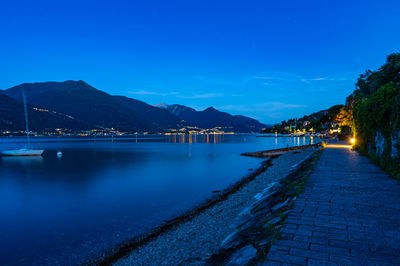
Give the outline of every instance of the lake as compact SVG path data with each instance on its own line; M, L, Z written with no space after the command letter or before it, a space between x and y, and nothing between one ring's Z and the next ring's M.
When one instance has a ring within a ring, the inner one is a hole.
M152 135L132 137L107 138L37 137L32 139L32 147L46 149L42 157L33 158L15 157L0 157L0 264L63 264L82 263L95 259L101 254L129 239L133 238L190 209L213 195L213 191L223 189L249 173L249 169L253 169L259 166L262 159L240 156L240 153L257 151L311 143L310 139L303 137L258 137L254 135L190 135L172 136ZM0 138L0 150L24 147L25 138ZM59 151L63 153L62 157L56 156Z

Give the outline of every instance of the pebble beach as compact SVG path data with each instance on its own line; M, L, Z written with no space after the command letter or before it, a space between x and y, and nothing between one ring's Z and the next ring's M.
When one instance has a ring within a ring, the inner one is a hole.
M232 233L235 222L242 211L256 200L256 195L261 192L273 182L286 175L292 165L294 165L313 152L313 148L307 148L303 150L289 151L272 160L272 165L238 190L228 196L225 200L218 202L214 205L204 210L188 221L180 223L167 230L156 237L135 248L126 256L119 259L113 265L199 265L204 264L207 259L218 250L224 240Z

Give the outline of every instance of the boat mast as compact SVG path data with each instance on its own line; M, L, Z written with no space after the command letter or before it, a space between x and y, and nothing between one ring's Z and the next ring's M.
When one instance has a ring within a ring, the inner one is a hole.
M25 93L23 89L21 89L22 93L23 100L24 106L25 123L26 125L27 141L27 148L30 148L30 137L29 132L28 117L27 106L26 102L26 98Z

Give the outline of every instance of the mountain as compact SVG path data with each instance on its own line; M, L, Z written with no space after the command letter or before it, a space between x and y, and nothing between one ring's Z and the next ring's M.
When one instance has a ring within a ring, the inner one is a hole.
M83 81L66 81L62 82L25 83L3 91L8 96L20 101L22 100L22 95L21 90L25 91L27 102L33 105L53 110L71 116L77 121L84 124L87 129L100 128L115 128L121 131L162 131L169 128L178 128L180 123L179 119L168 111L152 106L140 101L121 96L112 96L89 85Z
M165 109L169 106L165 103L160 103L162 104L153 104L152 106L164 109Z
M146 123L150 123L152 128L167 129L180 127L182 123L180 119L166 110L158 108L137 100L123 96L113 96L116 101L122 106L130 110L136 114L139 115L138 120L140 119L144 127Z
M83 124L80 123L73 118L61 113L56 113L55 111L42 109L28 104L27 109L29 120L29 126L32 131L40 131L45 129L64 128L79 129L83 128ZM3 130L16 131L25 130L25 120L23 103L5 95L0 92L0 129Z
M219 111L211 107L200 112L182 105L169 105L163 104L156 107L137 100L122 96L113 96L97 89L82 81L66 81L60 82L26 83L2 91L2 99L5 103L1 106L2 114L1 118L4 128L20 128L23 123L22 91L24 91L32 116L32 123L37 129L41 129L50 127L57 128L83 129L112 128L126 132L141 132L145 131L162 132L171 129L177 129L187 125L195 126L200 128L207 129L218 127L223 127L225 131L244 132L260 132L265 126L254 119L239 115L233 116L227 113ZM39 110L43 111L41 115L38 114ZM9 122L12 121L13 127Z
M225 112L218 111L216 108L210 107L202 111L196 111L195 109L181 105L175 104L173 105L169 105L165 107L170 112L186 122L190 125L195 126L202 128L206 128L223 127L235 132L260 132L266 126L254 119L245 116L237 115L233 116Z
M190 116L192 116L196 114L197 112L195 109L185 106L177 104L173 104L174 105L165 105L161 108L164 108L172 113L177 116L185 120L190 120Z

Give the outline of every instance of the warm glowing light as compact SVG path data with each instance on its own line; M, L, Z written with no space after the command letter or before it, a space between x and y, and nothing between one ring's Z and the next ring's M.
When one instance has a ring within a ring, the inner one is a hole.
M328 145L324 147L329 148L346 148L350 149L353 147L350 145L340 145L328 144Z
M349 141L353 144L355 144L355 138L353 138Z

